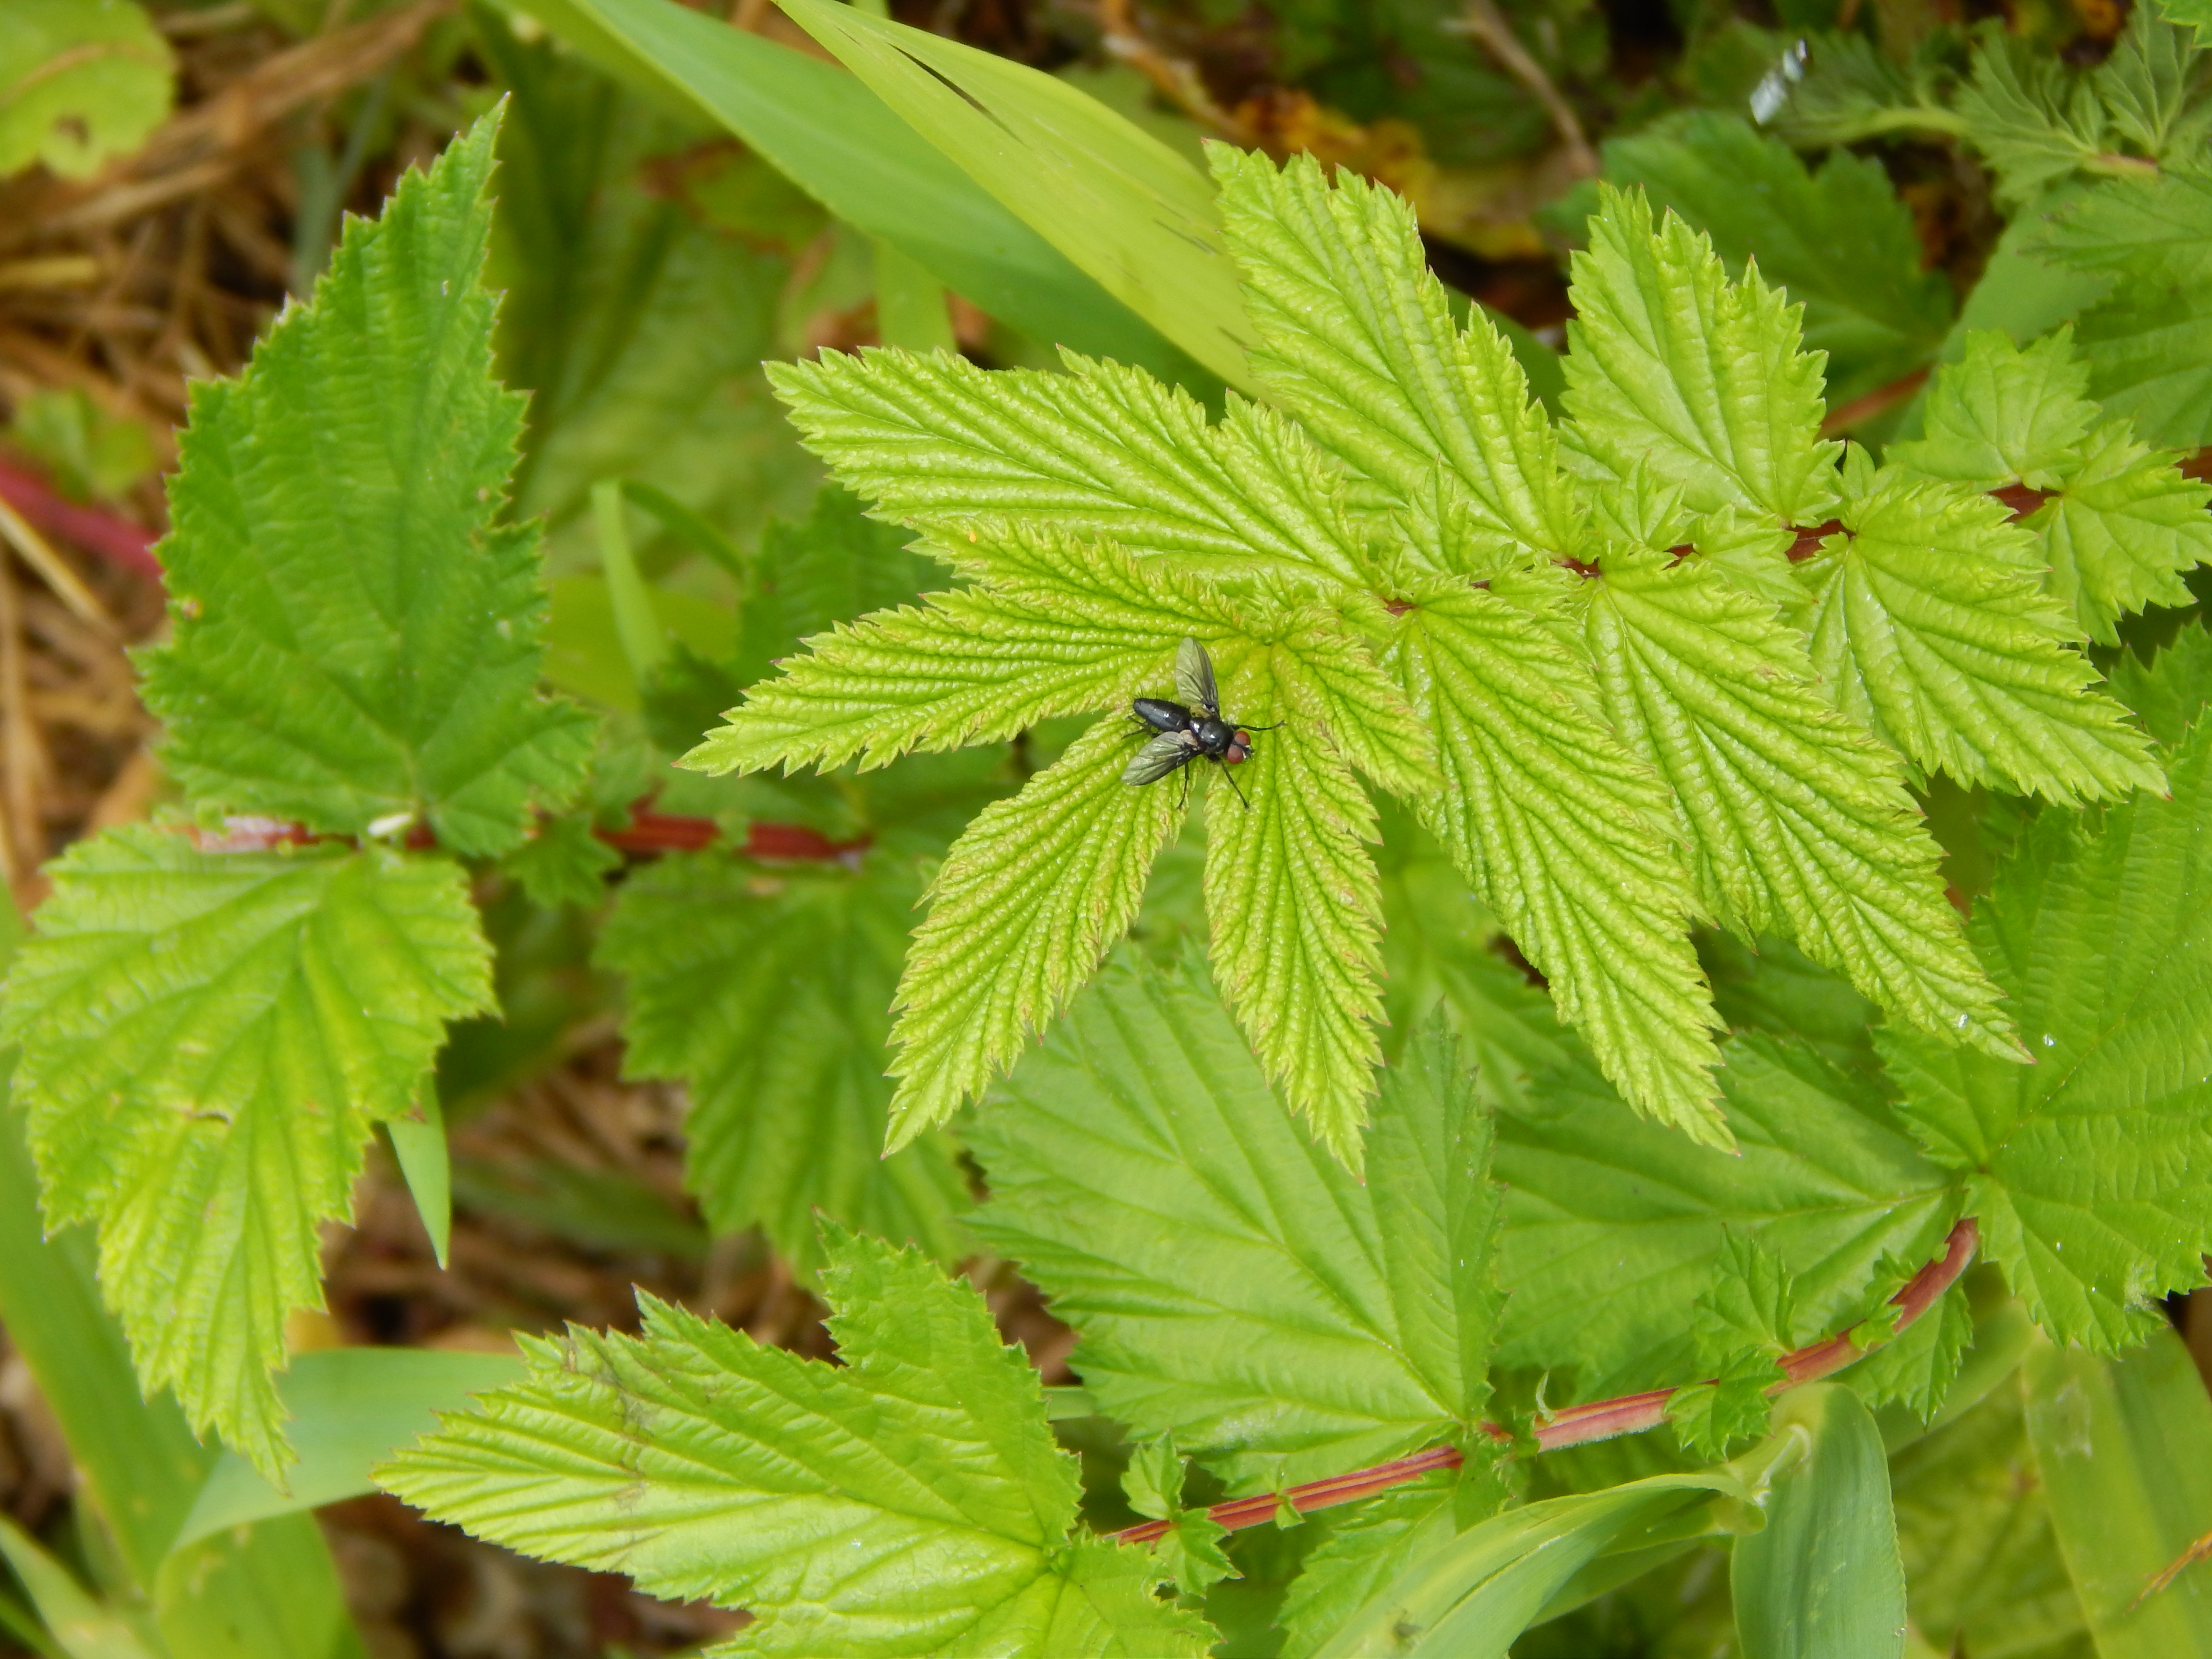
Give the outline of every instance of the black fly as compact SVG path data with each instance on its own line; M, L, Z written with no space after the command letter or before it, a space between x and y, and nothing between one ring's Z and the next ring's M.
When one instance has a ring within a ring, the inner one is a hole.
M1121 781L1132 786L1151 785L1202 758L1228 769L1246 761L1251 753L1251 732L1274 730L1276 726L1243 729L1221 715L1213 667L1207 652L1196 640L1186 636L1178 646L1175 666L1176 687L1183 702L1143 697L1133 700L1133 714L1145 729L1154 733L1125 769ZM1249 808L1232 775L1228 778L1241 804ZM1186 773L1183 789L1187 799L1189 775Z

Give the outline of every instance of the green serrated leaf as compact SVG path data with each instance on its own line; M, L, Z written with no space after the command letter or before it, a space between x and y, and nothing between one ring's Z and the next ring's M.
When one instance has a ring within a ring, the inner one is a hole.
M1254 754L1235 771L1209 782L1205 896L1213 969L1224 998L1289 1104L1310 1116L1316 1134L1356 1168L1364 1109L1382 1055L1376 1027L1382 1016L1379 876L1364 843L1377 840L1376 811L1329 737L1292 722L1255 737ZM1244 661L1228 682L1242 720L1286 713L1283 678L1268 658Z
M1672 564L1663 555L1607 555L1587 613L1589 649L1614 726L1670 785L1702 901L1741 933L1786 932L1816 961L1844 969L1867 994L1918 1026L2008 1054L2015 1048L1995 991L1974 959L1936 871L1941 854L1906 790L1899 759L1822 700L1801 641L1758 600L1698 562Z
M1964 1352L1975 1334L1972 1312L1964 1292L1954 1285L1903 1333L1886 1341L1850 1368L1842 1378L1873 1407L1896 1402L1924 1424L1933 1421L1959 1375Z
M957 1213L967 1206L966 1184L945 1137L927 1134L890 1158L882 1157L891 1086L884 1076L890 1003L921 883L911 860L872 852L858 870L768 870L718 851L665 858L626 879L602 934L594 961L626 976L625 1075L684 1079L691 1102L685 1125L687 1182L718 1234L759 1224L779 1252L805 1272L820 1265L816 1214L896 1240L911 1240L940 1260L958 1254Z
M1486 1177L1489 1130L1449 1039L1431 1030L1389 1074L1367 1135L1364 1186L1288 1119L1216 997L1190 970L1167 979L1127 957L1111 966L1023 1064L969 1133L993 1191L971 1226L994 1249L1018 1259L1082 1335L1073 1363L1103 1410L1146 1435L1164 1433L1243 1492L1263 1492L1453 1438L1477 1448L1498 1294L1488 1268L1495 1198Z
M2024 247L2040 260L2077 270L2112 275L2106 295L2081 313L2075 340L2090 367L2090 391L2110 416L2132 418L2138 436L2148 443L2187 450L2212 441L2212 173L2173 167L2152 178L2108 179L2046 221Z
M1820 554L1799 568L1814 663L1837 703L1920 766L1944 770L1963 783L1997 783L2066 805L2163 786L2148 738L2127 722L2124 710L2094 688L2099 677L2075 644L2081 636L2070 617L2043 589L2033 541L1996 498L1885 468L1876 471L1856 447L1843 474L1842 533L1824 538Z
M1754 258L1760 274L1802 305L1805 349L1826 354L1826 396L1832 407L1882 387L1930 359L1943 340L1956 302L1942 272L1927 270L1910 210L1878 161L1836 148L1814 171L1788 145L1737 115L1698 110L1604 145L1606 178L1619 186L1641 186L1656 209L1670 209L1711 237L1730 271L1740 274Z
M1242 629L1239 608L1194 579L1149 564L1111 543L1079 543L1060 532L989 520L968 528L970 549L1005 554L998 583L930 595L921 605L882 612L812 638L807 654L786 660L782 676L760 684L683 763L708 773L811 765L826 769L857 757L863 768L882 765L912 749L945 749L1009 738L1043 718L1099 710L1171 684L1170 663L1182 637L1213 642Z
M1170 1434L1136 1450L1122 1476L1122 1486L1133 1508L1140 1515L1170 1522L1170 1529L1154 1545L1156 1553L1168 1576L1185 1595L1202 1595L1212 1584L1239 1575L1221 1547L1229 1532L1204 1509L1185 1509L1182 1499L1183 1460Z
M2182 474L2175 454L2136 442L2129 421L2106 421L2086 394L2089 371L2073 349L2070 327L2022 349L1995 330L1969 333L1964 361L1947 367L1930 392L1925 438L1891 447L1890 459L1917 473L1992 489L2018 483L2052 493L2026 520L2040 542L2048 590L2072 610L2086 633L2102 643L2116 643L2118 617L2152 605L2187 605L2192 599L2180 574L2212 558L2212 489Z
M1751 270L1731 283L1709 240L1669 212L1656 228L1645 197L1601 185L1589 247L1572 258L1575 319L1568 326L1565 404L1573 420L1570 442L1604 475L1626 478L1640 463L1659 480L1682 487L1686 505L1700 513L1736 505L1787 524L1819 524L1834 501L1832 465L1838 447L1818 436L1824 408L1820 358L1800 350L1800 310Z
M2009 993L2034 1066L2012 1067L1965 1051L1940 1055L1914 1032L1884 1030L1881 1045L1902 1094L1901 1110L1937 1160L1962 1172L1988 1254L2053 1339L2109 1352L2136 1342L2157 1322L2156 1297L2205 1282L2203 1253L2212 1243L2212 1192L2197 1151L2212 1118L2212 844L2202 828L2212 809L2212 723L2197 720L2166 754L2171 798L2145 794L2106 810L2100 824L2046 811L2000 867L1991 895L1978 905L1971 935L1993 978ZM2153 669L2182 676L2202 659L2202 648ZM2203 680L2191 688L2201 709Z
M1132 750L1128 724L1100 720L1014 796L983 809L954 844L929 889L930 915L915 931L897 994L896 1079L887 1148L893 1152L975 1097L1058 1012L1134 920L1153 860L1180 830L1184 811L1175 781L1133 788L1121 775Z
M817 491L806 518L793 522L770 520L748 565L738 621L739 640L732 671L741 686L763 678L803 640L864 615L913 603L924 593L945 586L945 568L939 561L911 549L912 533L869 517L863 503L850 490L826 484Z
M1486 592L1455 586L1429 593L1401 624L1390 656L1411 703L1437 734L1441 787L1417 803L1423 818L1532 963L1547 976L1564 1016L1582 1027L1597 1056L1631 1104L1701 1139L1726 1140L1712 1103L1711 1006L1686 936L1690 882L1661 829L1670 810L1662 785L1595 716L1596 687L1542 617Z
M173 641L144 657L146 703L170 725L164 763L198 799L349 836L394 818L419 817L457 852L495 854L523 841L533 798L557 805L582 785L592 728L580 709L538 696L543 605L534 527L495 522L514 457L523 404L490 378L491 297L479 281L489 216L484 197L498 122L488 118L456 142L429 173L408 173L380 220L350 219L313 301L279 319L239 380L197 385L170 499L174 528L160 549L176 622Z
M1058 529L1076 538L1104 538L1205 574L1276 573L1294 578L1361 580L1367 568L1364 540L1345 515L1342 480L1327 470L1310 441L1281 417L1232 398L1225 420L1212 426L1197 401L1135 369L1069 356L1069 374L982 370L954 356L877 349L769 368L770 376L810 447L884 516L928 529L945 557L965 557L963 525L980 514Z
M1959 91L1954 105L1968 140L1979 149L1997 176L1999 200L2015 210L2035 200L2051 185L2100 159L2105 149L2106 112L2089 78L2072 73L2051 56L2000 31L1985 36L1974 50L1970 79Z
M1779 1258L1752 1237L1729 1231L1723 1234L1713 1265L1712 1280L1693 1304L1689 1328L1698 1372L1711 1379L1680 1391L1667 1404L1667 1415L1682 1447L1701 1457L1717 1460L1735 1441L1759 1436L1766 1431L1771 1402L1767 1389L1784 1379L1776 1358L1792 1346L1796 1322L1793 1280Z
M1557 441L1541 406L1532 402L1525 374L1495 328L1476 319L1463 331L1453 322L1443 289L1429 270L1412 206L1395 192L1342 173L1333 188L1311 157L1295 157L1281 170L1263 155L1218 146L1212 150L1230 247L1244 275L1248 307L1261 338L1252 368L1268 397L1296 415L1320 444L1362 476L1364 503L1407 511L1415 549L1430 568L1475 574L1494 564L1573 551L1580 517L1557 465ZM1455 533L1438 506L1437 467L1444 468L1468 520Z
M489 954L458 864L377 849L201 853L185 836L137 825L79 843L52 868L55 889L11 969L0 1004L0 1041L22 1044L15 1090L26 1106L50 1224L98 1224L103 1291L122 1323L146 1388L173 1387L197 1429L212 1429L273 1479L287 1456L270 1370L283 1362L286 1315L320 1304L318 1224L350 1216L350 1188L374 1124L406 1112L452 1019L490 1009Z
M435 1516L529 1554L631 1576L649 1594L749 1607L757 1621L710 1655L842 1656L860 1659L986 1651L1017 1659L1203 1655L1212 1636L1201 1621L1151 1595L1159 1571L1143 1553L1070 1535L1079 1494L1075 1460L1054 1446L1036 1373L1000 1337L980 1296L947 1280L921 1255L830 1228L823 1283L842 1365L805 1360L641 1293L641 1337L571 1328L563 1339L523 1338L529 1380L490 1394L379 1470L383 1486Z

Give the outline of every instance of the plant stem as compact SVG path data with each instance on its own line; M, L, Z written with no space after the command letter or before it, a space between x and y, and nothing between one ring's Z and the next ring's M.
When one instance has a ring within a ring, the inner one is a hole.
M1231 1531L1270 1522L1285 1499L1301 1514L1364 1499L1437 1470L1458 1468L1464 1460L1457 1448L1446 1446L1272 1493L1224 1502L1208 1509L1210 1518ZM1667 1404L1677 1389L1669 1388L1569 1407L1547 1417L1533 1431L1538 1451L1547 1451L1643 1431L1663 1422ZM1923 1267L1890 1301L1898 1310L1894 1328L1899 1334L1923 1315L1954 1283L1972 1259L1978 1242L1978 1224L1969 1216L1953 1227L1942 1255ZM1848 1330L1781 1358L1785 1380L1767 1390L1774 1395L1825 1377L1848 1366L1864 1353ZM1152 1543L1165 1534L1171 1522L1155 1520L1109 1534L1118 1543ZM1510 1429L1486 1420L1480 1431L1504 1445L1515 1439Z

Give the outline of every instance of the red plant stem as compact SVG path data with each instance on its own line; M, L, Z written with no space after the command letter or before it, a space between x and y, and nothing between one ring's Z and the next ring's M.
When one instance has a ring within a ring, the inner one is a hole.
M112 512L70 501L34 475L0 461L0 498L40 532L55 536L158 582L162 568L150 551L157 538L154 532Z
M1385 1463L1289 1488L1284 1492L1227 1501L1210 1507L1207 1514L1227 1530L1238 1530L1269 1522L1285 1501L1300 1515L1369 1498L1437 1470L1457 1468L1464 1459L1456 1448L1439 1447ZM1665 1389L1569 1407L1550 1415L1534 1427L1537 1450L1547 1451L1645 1431L1663 1422L1668 1402L1678 1389ZM1890 1301L1897 1311L1894 1329L1900 1333L1920 1317L1962 1274L1978 1246L1978 1224L1969 1216L1953 1227L1942 1255L1923 1267ZM1864 1352L1848 1331L1783 1357L1778 1363L1786 1377L1767 1391L1775 1395L1826 1377L1850 1364ZM1152 1543L1166 1534L1170 1522L1152 1521L1110 1534L1116 1543ZM1512 1431L1493 1422L1480 1424L1481 1431L1499 1443L1511 1443Z

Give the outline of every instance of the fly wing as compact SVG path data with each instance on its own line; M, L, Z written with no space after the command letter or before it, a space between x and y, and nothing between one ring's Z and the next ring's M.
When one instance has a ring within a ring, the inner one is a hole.
M1132 786L1146 786L1163 779L1196 757L1197 750L1183 732L1163 733L1148 740L1130 762L1122 774L1122 781Z
M1185 637L1178 645L1174 672L1179 696L1185 703L1206 714L1218 717L1219 702L1213 667L1206 649L1194 638Z

